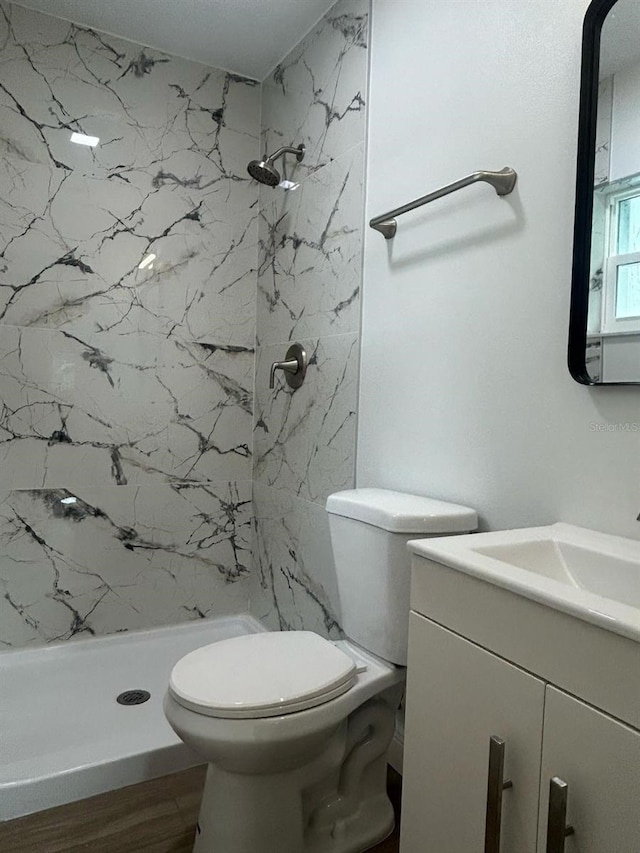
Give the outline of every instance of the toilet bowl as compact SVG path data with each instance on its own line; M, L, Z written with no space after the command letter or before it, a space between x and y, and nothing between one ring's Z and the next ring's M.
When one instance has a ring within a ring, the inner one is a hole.
M201 853L312 853L343 853L365 850L393 830L393 813L385 793L386 753L393 734L394 719L403 691L405 669L386 663L349 642L332 643L310 632L263 633L217 643L186 656L174 670L163 710L178 736L209 764L194 851ZM223 689L216 693L215 683L228 662L246 654L245 667L237 671L235 684L246 700L233 710ZM281 690L251 692L256 673L273 672L280 656L282 669ZM326 653L322 675L318 680L325 692L312 691L314 659L321 658ZM205 689L198 691L198 669L202 665L201 683ZM297 657L296 666L290 663L292 653Z
M372 847L392 831L395 817L386 793L386 759L404 686L408 627L410 562L405 546L408 539L473 531L477 520L473 510L416 496L365 488L331 495L327 503L346 640L330 641L312 632L267 632L225 640L197 650L182 658L172 671L164 706L165 715L175 731L208 765L193 853L359 853Z

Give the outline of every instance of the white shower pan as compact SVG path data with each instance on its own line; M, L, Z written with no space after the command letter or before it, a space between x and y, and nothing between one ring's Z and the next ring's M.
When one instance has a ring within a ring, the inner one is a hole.
M7 820L195 766L201 761L178 739L164 718L162 703L172 667L184 655L198 647L224 639L265 630L258 621L247 614L100 638L61 643L30 649L6 651L0 654L0 820ZM142 689L152 695L142 705L120 705L116 700L120 693Z

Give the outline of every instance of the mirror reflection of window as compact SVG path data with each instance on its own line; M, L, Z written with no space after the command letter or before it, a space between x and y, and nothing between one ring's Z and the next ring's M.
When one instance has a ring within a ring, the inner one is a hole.
M635 0L618 0L609 13L602 28L596 138L596 150L587 351L588 372L594 381L614 382L639 381L640 377L640 4Z
M612 200L610 212L610 231L607 249L608 264L605 285L609 301L605 308L603 327L605 331L616 331L616 324L625 325L627 331L640 331L640 189L636 189L631 195L628 191Z

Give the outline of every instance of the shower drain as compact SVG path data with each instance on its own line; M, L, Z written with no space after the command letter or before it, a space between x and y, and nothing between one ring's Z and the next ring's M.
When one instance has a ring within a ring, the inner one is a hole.
M129 690L123 692L117 696L116 701L120 704L126 706L130 706L142 704L150 699L150 693L145 690Z

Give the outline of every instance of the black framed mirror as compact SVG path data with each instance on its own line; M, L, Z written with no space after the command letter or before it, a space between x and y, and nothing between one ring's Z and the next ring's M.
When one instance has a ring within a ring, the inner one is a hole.
M576 381L589 385L617 385L640 384L640 2L636 0L593 0L585 16L583 39L572 288L569 340L569 370Z

